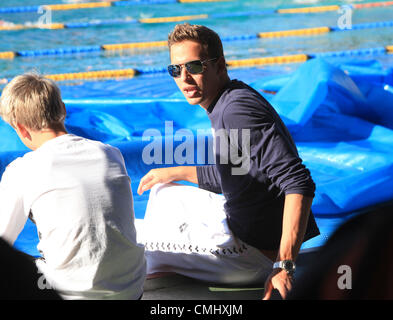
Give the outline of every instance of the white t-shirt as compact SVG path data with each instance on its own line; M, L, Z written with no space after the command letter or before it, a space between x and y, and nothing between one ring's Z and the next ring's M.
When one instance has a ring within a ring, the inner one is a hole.
M141 296L146 273L146 265L143 246L137 244L131 187L121 152L117 148L70 134L66 134L46 142L39 148L15 160L6 168L0 183L0 236L13 244L24 226L30 213L35 221L39 235L39 243L37 248L42 254L44 259L37 259L37 266L51 286L56 289L66 299L137 299Z

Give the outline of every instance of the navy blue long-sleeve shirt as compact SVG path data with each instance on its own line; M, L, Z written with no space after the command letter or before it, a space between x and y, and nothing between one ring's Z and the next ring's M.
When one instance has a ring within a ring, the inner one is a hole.
M201 166L197 167L198 184L200 188L223 194L226 200L225 207L229 226L236 236L245 242L259 249L274 250L279 248L282 230L283 211L285 195L293 193L314 197L315 185L307 168L303 165L294 142L288 130L275 110L258 92L242 82L233 79L227 85L217 99L207 110L214 131L215 147L215 165ZM319 231L312 213L309 218L304 241L318 235Z

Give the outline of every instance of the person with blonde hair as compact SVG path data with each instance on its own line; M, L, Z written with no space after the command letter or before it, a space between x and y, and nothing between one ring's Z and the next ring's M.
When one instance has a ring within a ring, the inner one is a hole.
M141 232L141 240L146 246L148 273L169 271L206 281L234 285L254 285L265 281L265 298L270 298L274 287L284 299L291 288L296 258L303 242L320 233L310 210L315 190L315 185L308 170L302 163L291 135L275 110L259 93L243 82L229 79L221 40L217 33L203 25L178 24L168 36L169 51L171 63L167 70L190 105L201 105L209 118L213 131L215 165L181 166L151 169L141 180L138 190L140 194L151 189L144 221L138 228ZM180 186L174 182L183 180L198 184L198 188L191 186Z
M67 132L64 123L66 112L59 88L54 82L36 74L26 74L16 77L4 88L0 100L0 116L13 127L21 140L32 151L10 163L4 172L0 184L0 234L8 243L13 244L29 218L36 224L39 240L37 248L43 256L36 260L37 269L45 276L47 282L65 299L138 299L142 297L146 271L143 245L137 244L134 223L133 201L130 184L122 155L118 149L100 142L86 139Z

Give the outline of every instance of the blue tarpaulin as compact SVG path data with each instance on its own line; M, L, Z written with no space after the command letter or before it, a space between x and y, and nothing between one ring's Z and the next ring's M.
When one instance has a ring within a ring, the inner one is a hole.
M266 97L280 114L293 136L303 161L310 170L317 187L312 209L321 231L321 236L304 243L303 249L320 245L338 225L356 212L393 200L393 69L383 69L377 61L348 61L332 64L318 58L307 61L291 74L255 78L247 82ZM129 94L114 98L93 96L85 98L73 98L71 92L79 87L61 89L68 98L64 99L67 109L66 125L69 132L89 138L102 141L118 147L123 154L132 183L136 218L143 218L148 195L137 196L136 191L140 179L150 168L171 165L190 165L207 163L211 138L209 131L210 123L203 109L195 106L190 106L178 91L172 82L166 86L165 81L150 79L144 84L138 79L130 87ZM18 139L12 128L0 120L0 175L9 162L28 151ZM38 240L34 225L29 222L14 245L19 249L33 255L38 255L35 247ZM162 155L152 155L153 142L155 147L162 145ZM154 88L155 94L149 94L149 85ZM87 84L87 88L94 91L93 84ZM277 94L266 93L274 90ZM174 159L175 151L179 156Z

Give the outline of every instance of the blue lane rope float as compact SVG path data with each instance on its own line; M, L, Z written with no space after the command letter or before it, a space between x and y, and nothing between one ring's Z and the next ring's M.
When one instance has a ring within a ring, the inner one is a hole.
M141 42L117 44L108 44L92 46L58 48L54 49L27 50L0 52L0 59L12 59L19 56L22 57L28 57L48 55L76 54L85 53L89 53L112 50L125 50L129 49L163 47L167 46L167 41L153 41L149 42ZM322 27L299 29L267 32L263 32L256 34L231 36L221 37L223 42L231 41L250 40L265 38L270 38L296 36L310 36L332 32L337 32L366 29L369 28L393 27L393 21L385 21L381 22L353 24L351 29L341 29L337 27ZM77 27L78 23L77 23L72 27ZM130 23L134 23L134 21L130 21Z
M74 47L60 48L54 49L32 50L24 50L15 52L16 56L29 57L35 56L52 55L73 54L77 53L96 52L100 51L102 50L101 46L86 46L84 47Z
M40 6L22 6L20 7L8 7L0 8L0 13L22 13L33 12L37 12L40 8Z
M310 59L311 58L324 57L347 57L352 56L373 55L378 55L387 53L391 53L390 46L386 46L388 47L364 48L366 49L345 50L343 51L329 52L313 53L309 54Z
M357 30L375 28L388 27L392 27L393 25L393 21L382 21L382 22L362 23L358 24L354 24L351 26L351 30ZM332 26L334 27L330 27L331 31L344 31L349 29L342 29L337 26Z
M299 54L279 56L254 58L249 59L231 60L227 61L228 67L249 67L259 65L286 64L295 63L302 63L310 59L313 59L319 57L342 57L366 55L370 55L393 54L393 45L388 45L390 46L382 47L361 49L330 52L326 52L306 54ZM107 70L95 71L71 73L55 74L47 75L45 76L56 81L99 79L122 78L131 78L138 75L145 74L150 74L163 73L168 70L164 67L145 67L141 68L133 69ZM12 79L5 79L7 83Z

